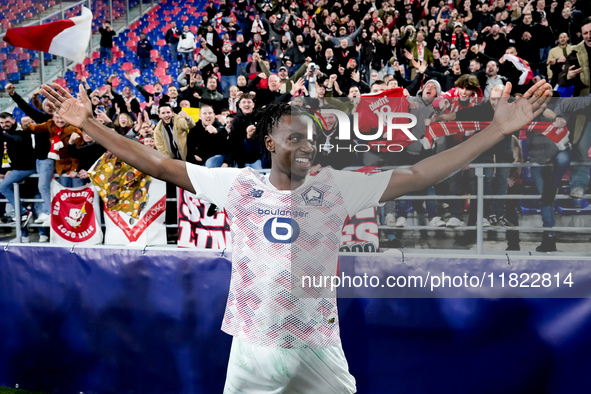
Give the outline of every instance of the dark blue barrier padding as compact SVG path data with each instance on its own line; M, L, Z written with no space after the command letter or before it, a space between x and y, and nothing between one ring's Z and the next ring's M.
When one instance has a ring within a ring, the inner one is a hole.
M54 393L207 393L222 393L231 338L220 330L229 285L230 262L216 253L182 250L160 251L149 250L145 256L138 250L77 249L22 247L12 246L0 252L0 385ZM360 393L589 393L591 389L591 303L589 299L354 299L338 299L343 346ZM446 259L413 258L413 265L446 263Z

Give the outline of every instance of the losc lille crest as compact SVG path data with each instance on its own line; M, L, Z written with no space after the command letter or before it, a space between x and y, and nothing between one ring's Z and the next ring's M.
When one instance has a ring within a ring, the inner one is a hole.
M96 235L98 226L96 220L94 205L95 194L93 188L87 187L80 189L63 189L57 192L53 198L51 217L51 226L53 231L61 238L66 241L75 243L88 241Z

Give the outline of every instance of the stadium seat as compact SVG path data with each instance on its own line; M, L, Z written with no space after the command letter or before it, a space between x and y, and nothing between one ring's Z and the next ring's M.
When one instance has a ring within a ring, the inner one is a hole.
M560 214L569 215L591 215L591 206L589 201L585 199L565 199L563 200L557 200L557 209Z
M63 78L59 78L55 80L55 83L63 87L66 87L67 85L67 80Z
M125 62L121 67L122 70L128 71L132 69L133 69L133 64L130 62Z

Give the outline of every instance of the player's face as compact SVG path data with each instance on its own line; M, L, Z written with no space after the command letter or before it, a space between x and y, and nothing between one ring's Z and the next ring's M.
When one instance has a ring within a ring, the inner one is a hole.
M283 119L276 127L271 136L267 136L266 143L272 154L273 167L277 169L290 177L292 181L298 181L304 179L311 167L316 153L316 132L314 130L313 139L309 140L307 136L307 127L303 120L299 118L286 115Z

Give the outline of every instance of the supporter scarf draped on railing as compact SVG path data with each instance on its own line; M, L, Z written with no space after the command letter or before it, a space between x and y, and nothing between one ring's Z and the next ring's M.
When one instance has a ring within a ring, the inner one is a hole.
M431 123L427 128L425 135L428 145L432 147L434 138L457 134L464 134L468 137L477 132L482 130L493 122L489 122L464 121L462 122L441 122ZM562 149L568 142L569 131L566 127L560 128L554 127L552 122L531 122L522 129L522 130L540 133L553 141Z

